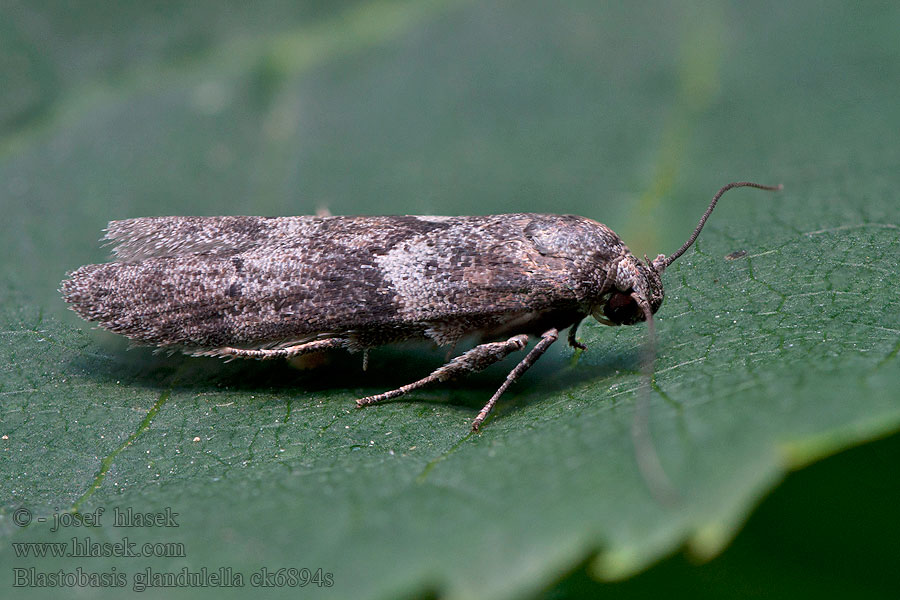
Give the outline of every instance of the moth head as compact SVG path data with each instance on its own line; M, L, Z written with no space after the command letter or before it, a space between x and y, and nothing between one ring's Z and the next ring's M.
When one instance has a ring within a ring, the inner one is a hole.
M600 322L609 325L629 325L648 320L652 327L652 315L656 313L662 303L664 295L661 280L661 273L693 245L720 197L728 190L738 187L751 187L773 191L781 190L783 186L768 186L750 182L735 182L722 187L715 195L691 236L676 252L668 256L661 254L651 261L645 257L645 262L641 262L629 253L623 256L614 267L613 279L614 289L605 302L593 309L593 316Z
M614 282L615 288L605 302L594 308L593 315L599 322L609 325L630 325L646 320L648 316L656 313L663 301L664 295L660 274L663 270L658 268L658 261L666 259L664 255L659 255L655 261L642 262L628 253L617 266Z

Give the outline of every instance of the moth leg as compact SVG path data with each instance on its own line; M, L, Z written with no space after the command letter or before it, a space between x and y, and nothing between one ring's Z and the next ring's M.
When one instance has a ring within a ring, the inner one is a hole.
M587 350L587 346L576 340L576 335L577 329L580 324L582 320L581 319L570 327L567 341L570 346L583 351Z
M224 347L194 354L198 356L213 356L243 358L253 358L263 360L279 358L289 358L305 354L344 346L344 340L337 338L328 338L276 349L248 349L228 347Z
M443 382L462 374L480 371L492 364L501 360L512 352L520 350L526 347L528 338L526 334L521 334L502 342L492 342L481 344L459 356L434 371L425 378L384 393L363 398L356 401L358 407L374 404L400 396L414 390L435 382Z
M519 377L538 360L548 347L558 339L558 330L554 328L549 330L542 334L541 339L519 364L508 374L506 379L500 387L493 395L472 423L472 430L477 431L500 397L508 388Z

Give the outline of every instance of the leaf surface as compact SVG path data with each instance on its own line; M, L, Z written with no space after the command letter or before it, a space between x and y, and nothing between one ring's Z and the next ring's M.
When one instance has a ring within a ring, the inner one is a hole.
M898 61L896 7L853 9L797 5L616 9L585 2L552 9L540 3L391 2L271 4L253 11L205 2L165 18L140 5L70 18L59 9L5 6L3 44L23 58L0 67L5 98L0 116L0 200L4 209L0 246L0 450L0 530L4 585L12 585L13 568L125 573L129 590L143 573L231 569L243 577L244 587L204 590L242 597L254 573L292 568L332 573L333 586L306 585L322 597L381 598L430 592L450 598L509 598L536 593L586 560L591 575L613 580L636 573L683 546L702 558L722 551L757 502L792 469L858 443L896 431L900 422L898 254ZM780 195L741 189L727 195L698 241L664 276L667 298L658 316L657 358L647 426L654 449L680 501L662 505L640 471L632 433L646 329L583 324L578 337L590 348L578 357L560 343L505 396L481 435L469 435L468 424L511 367L510 361L460 382L425 389L402 401L356 411L353 400L418 378L440 363L444 353L400 347L374 351L367 373L355 357L336 356L312 372L278 364L160 356L94 330L66 311L55 289L67 270L106 258L95 241L108 220L162 214L309 214L324 206L335 214L484 214L518 211L578 213L611 225L637 253L671 252L685 239L714 191L734 178L785 184ZM23 558L11 543L84 539L100 542L183 543L182 557ZM114 509L177 514L178 527L115 527ZM50 529L55 513L101 514L102 527ZM182 587L151 592L193 598L199 589ZM13 519L24 506L34 521L23 529ZM287 585L266 588L273 597L297 592Z

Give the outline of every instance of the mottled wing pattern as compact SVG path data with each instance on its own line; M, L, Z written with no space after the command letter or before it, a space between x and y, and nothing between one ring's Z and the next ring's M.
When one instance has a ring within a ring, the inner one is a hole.
M571 285L573 270L583 267L566 247L585 243L574 224L604 227L580 217L515 214L480 217L160 217L111 222L106 236L114 245L115 262L80 267L63 284L64 297L81 316L142 343L190 348L214 348L222 346L261 347L331 336L345 336L360 348L413 337L427 337L448 344L464 334L532 312L577 305L577 294Z

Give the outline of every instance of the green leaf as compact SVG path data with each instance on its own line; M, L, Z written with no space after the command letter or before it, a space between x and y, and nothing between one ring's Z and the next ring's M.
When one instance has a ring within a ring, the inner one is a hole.
M432 594L454 598L512 598L538 593L581 564L594 577L620 580L683 547L703 559L723 550L758 501L792 469L900 428L900 301L896 289L900 211L897 206L900 51L894 41L900 16L894 6L842 9L815 4L621 8L575 4L434 2L262 3L252 9L201 2L156 13L150 5L87 9L75 19L60 7L4 6L0 49L17 59L0 63L0 199L4 215L0 237L0 466L0 562L6 587L33 572L123 573L128 591L148 571L241 574L244 586L224 590L242 598L262 569L303 568L332 574L334 585L303 587L322 597L372 598ZM637 253L671 252L686 238L716 188L736 178L786 185L777 196L751 189L729 192L692 250L665 272L666 300L658 315L657 360L646 425L654 451L680 500L668 506L650 491L632 435L646 326L613 329L586 322L578 334L590 349L577 357L560 343L508 392L480 435L469 434L469 422L512 365L504 363L465 380L422 390L399 402L356 411L353 399L417 379L441 362L444 352L401 347L374 351L367 373L356 356L337 356L311 372L287 365L162 356L91 328L66 311L55 289L67 270L106 258L95 240L110 219L159 214L308 214L323 206L338 214L479 214L519 211L582 213L612 226ZM25 558L18 543L73 539L98 543L160 543L181 556ZM116 527L116 510L171 513L179 527ZM101 527L67 526L51 532L54 515L97 515ZM164 594L192 597L200 590L183 585ZM265 592L285 596L298 590L276 585ZM40 597L47 588L16 588Z

